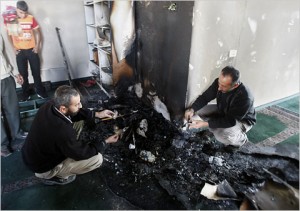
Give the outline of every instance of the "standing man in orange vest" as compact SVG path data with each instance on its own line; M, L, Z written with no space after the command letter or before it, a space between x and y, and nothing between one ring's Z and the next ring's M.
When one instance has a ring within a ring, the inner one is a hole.
M18 69L24 80L22 86L23 96L22 101L30 100L29 86L28 75L28 62L29 62L32 74L37 95L40 98L47 98L48 96L45 89L42 84L40 73L41 73L40 66L40 59L38 53L40 49L41 43L41 35L38 23L32 15L28 14L28 4L24 1L19 1L17 2L18 28L19 26L18 34L13 34L8 31L9 39L13 47L15 52Z

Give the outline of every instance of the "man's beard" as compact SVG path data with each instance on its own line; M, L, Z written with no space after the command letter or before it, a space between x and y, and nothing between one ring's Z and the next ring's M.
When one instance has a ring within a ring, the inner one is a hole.
M66 116L68 116L72 117L77 115L79 111L79 110L76 112L72 112L68 111L66 114Z

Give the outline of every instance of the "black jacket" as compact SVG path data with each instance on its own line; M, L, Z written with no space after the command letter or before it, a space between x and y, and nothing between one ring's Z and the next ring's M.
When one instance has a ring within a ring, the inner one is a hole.
M191 106L196 112L213 100L216 99L217 103L218 111L218 116L210 118L208 122L210 128L228 128L233 126L236 124L236 120L244 122L250 125L254 125L256 122L256 113L254 107L254 99L250 91L246 86L241 83L238 87L229 92L225 93L218 91L218 77L205 92L197 98L195 102Z
M36 173L43 173L50 170L67 158L71 158L75 160L84 160L104 151L106 144L103 140L100 140L96 143L85 144L76 140L76 132L73 128L73 124L63 115L59 111L55 109L53 101L49 101L39 108L39 110L36 115L22 149L22 156L24 162L29 169ZM72 121L76 121L94 118L94 112L87 109L80 109L76 116L72 117Z

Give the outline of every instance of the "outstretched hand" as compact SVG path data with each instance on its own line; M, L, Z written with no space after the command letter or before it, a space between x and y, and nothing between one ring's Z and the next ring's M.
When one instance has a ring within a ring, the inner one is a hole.
M194 109L190 108L191 109L187 109L185 112L185 118L187 121L191 120L191 119L194 115Z
M199 128L208 127L208 123L204 121L198 120L193 120L192 123L189 124L189 128L192 129L193 128L198 129Z
M104 110L100 112L96 112L95 115L97 118L111 118L116 114L112 111L110 110Z

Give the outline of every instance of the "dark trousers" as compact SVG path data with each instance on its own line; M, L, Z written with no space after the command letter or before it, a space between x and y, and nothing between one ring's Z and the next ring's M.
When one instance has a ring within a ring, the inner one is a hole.
M1 146L6 146L6 147L10 145L11 140L15 139L20 130L20 117L18 99L16 92L16 84L14 78L10 76L10 77L1 80Z
M43 95L46 93L45 89L42 84L40 73L40 59L38 54L33 52L32 49L27 49L25 50L20 50L16 57L18 69L24 80L24 82L22 86L23 96L27 98L30 95L29 90L28 69L28 62L29 62L32 74L34 80L34 84L37 94Z

